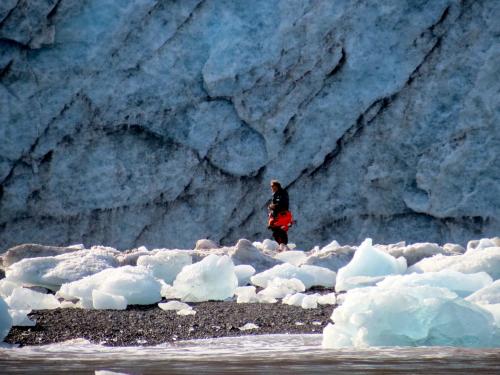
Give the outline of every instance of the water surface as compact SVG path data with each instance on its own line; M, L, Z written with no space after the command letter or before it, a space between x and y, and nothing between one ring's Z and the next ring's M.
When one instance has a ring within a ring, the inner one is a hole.
M5 346L0 348L0 374L38 374L42 373L55 374L69 373L76 374L89 374L99 370L104 370L134 374L313 374L411 374L415 373L440 374L450 373L457 374L500 374L500 349L471 349L443 347L393 348L373 348L361 350L345 349L321 349L321 335L261 335L216 339L187 341L150 347L108 347L92 344L84 340L78 340L57 344L18 348Z

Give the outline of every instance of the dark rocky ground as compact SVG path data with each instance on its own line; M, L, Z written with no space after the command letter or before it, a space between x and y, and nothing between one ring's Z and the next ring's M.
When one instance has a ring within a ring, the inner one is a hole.
M284 305L279 301L274 304L238 304L234 302L206 302L190 304L196 312L196 315L180 316L174 311L162 311L157 305L139 306L130 306L123 311L103 310L62 309L34 311L30 316L37 321L35 327L13 327L4 341L24 345L37 345L53 343L81 337L95 343L112 346L153 345L180 340L262 334L295 333L321 333L329 320L335 306L319 306L315 309L303 309L299 307ZM239 330L247 323L255 323L260 328L246 331Z

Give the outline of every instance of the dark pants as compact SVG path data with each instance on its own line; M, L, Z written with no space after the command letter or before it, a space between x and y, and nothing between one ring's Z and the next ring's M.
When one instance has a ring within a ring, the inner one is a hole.
M280 228L271 228L273 233L273 237L278 244L283 244L287 245L288 241L288 237L287 232Z

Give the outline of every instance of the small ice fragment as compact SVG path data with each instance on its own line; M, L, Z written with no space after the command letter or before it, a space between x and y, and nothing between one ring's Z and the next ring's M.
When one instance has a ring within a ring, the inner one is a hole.
M291 293L296 292L301 292L305 291L305 287L301 280L295 278L287 279L277 277L268 282L267 287L258 293L259 295L263 295L274 298L282 298Z
M243 326L238 328L242 331L250 330L254 329L258 329L260 327L253 323L247 323Z
M312 309L317 308L318 303L317 302L319 295L317 294L313 294L311 295L306 295L302 300L301 307L304 309Z
M166 311L171 310L178 310L191 309L191 305L190 307L188 304L178 301L170 301L166 303L159 303L158 305L161 309Z
M196 311L191 308L187 309L184 309L177 311L177 315L185 316L190 315L195 315L196 313Z
M302 302L302 301L306 296L306 294L300 293L293 293L295 294L290 294L284 297L282 301L283 304L285 304L293 306L301 306Z

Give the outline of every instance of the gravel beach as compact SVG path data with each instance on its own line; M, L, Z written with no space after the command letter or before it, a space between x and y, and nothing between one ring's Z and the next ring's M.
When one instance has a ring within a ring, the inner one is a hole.
M130 306L125 310L88 310L67 308L63 309L33 311L30 315L31 319L36 319L36 327L13 327L4 341L12 344L27 345L42 345L80 338L86 339L93 343L112 346L151 345L181 340L262 334L307 333L320 333L330 320L334 307L330 305L309 309L283 304L279 301L274 304L239 304L233 301L213 302L189 303L197 313L195 315L181 316L174 311L164 311L156 305L140 306ZM256 324L258 328L245 330L239 329L249 323Z

